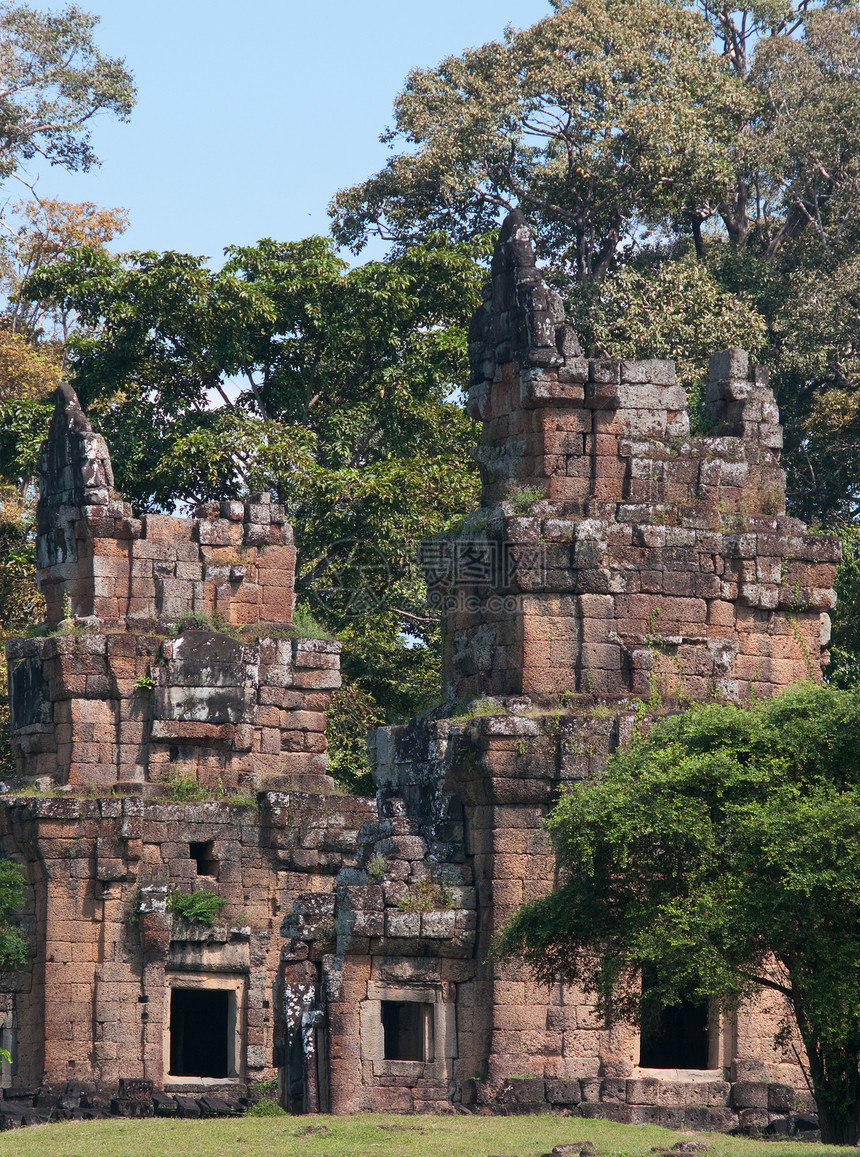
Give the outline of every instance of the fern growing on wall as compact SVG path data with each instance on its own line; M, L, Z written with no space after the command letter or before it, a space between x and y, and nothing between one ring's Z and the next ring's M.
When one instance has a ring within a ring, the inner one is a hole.
M170 891L167 901L167 909L172 915L190 922L211 926L223 907L228 902L210 890L204 889L188 894L177 887Z

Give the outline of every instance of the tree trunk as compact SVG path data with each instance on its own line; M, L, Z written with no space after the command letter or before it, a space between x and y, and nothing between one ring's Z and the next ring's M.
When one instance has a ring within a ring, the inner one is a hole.
M694 212L691 219L692 231L694 241L696 256L699 261L704 260L704 246L702 236L702 220L697 213Z
M813 1088L817 1107L822 1143L843 1146L855 1146L860 1138L860 1083L855 1062L854 1072L842 1074L843 1079L839 1081L829 1080L826 1088L819 1088L813 1079Z
M822 1143L854 1147L860 1139L860 1049L855 1041L845 1041L842 1049L829 1047L822 1043L820 1036L806 1021L802 1011L795 1001L795 1014L806 1049L809 1062L809 1075L817 1107Z
M575 244L577 277L579 284L583 284L587 281L589 273L586 242L586 231L584 226L577 222L575 226Z
M745 249L749 232L748 206L749 192L747 182L739 180L732 201L723 202L719 205L718 210L726 228L731 244L739 249Z

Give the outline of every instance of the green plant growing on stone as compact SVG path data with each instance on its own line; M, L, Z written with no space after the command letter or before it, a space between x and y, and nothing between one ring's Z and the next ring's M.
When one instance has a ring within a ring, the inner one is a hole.
M47 632L65 635L80 635L86 633L86 627L74 619L72 612L71 600L68 592L64 592L63 599L63 620L58 624Z
M216 610L210 614L197 611L187 613L181 616L172 634L178 635L187 630L204 630L228 635L235 638L239 635L241 628L229 622L222 612Z
M656 629L657 620L661 613L660 608L655 606L649 616L645 640L646 644L652 651L654 655L661 655L674 666L677 685L677 697L679 701L689 701L683 694L686 672L682 662L665 638ZM664 698L668 697L670 675L666 674L654 674L652 661L652 669L648 701L648 708L654 713L662 706Z
M527 513L532 504L544 499L545 495L542 489L536 486L524 486L516 489L511 492L508 498L508 502L513 506L516 513L521 514Z
M246 1116L255 1118L280 1117L287 1115L284 1109L274 1100L265 1096L249 1109Z
M452 718L469 719L506 714L506 710L499 701L491 698L484 698L466 702L457 702L451 712Z
M223 801L227 806L242 807L258 807L258 801L256 797L251 791L238 791L225 795Z
M336 935L334 919L330 918L320 926L317 940L319 951L325 954L334 951L337 939Z
M232 928L242 928L250 925L250 918L246 907L241 907L232 914L229 919L229 923Z
M133 687L135 691L142 692L148 692L153 690L154 686L154 682L151 673L148 672L137 677L134 682Z
M283 1115L284 1111L280 1106L277 1099L279 1082L277 1077L270 1080L253 1083L249 1090L253 1103L249 1112L256 1116L272 1116Z
M188 922L211 926L215 919L228 902L210 890L204 889L190 893L182 891L178 886L169 892L167 900L167 909L172 915Z
M451 909L454 905L452 891L446 883L437 883L427 876L410 885L406 894L397 901L397 907L408 912L427 912L446 909Z
M386 867L386 862L384 857L378 853L374 852L369 858L365 866L365 870L369 878L376 881L385 875Z
M178 803L192 803L201 802L213 798L214 790L198 782L193 773L187 770L181 770L171 774L165 785L170 801Z
M773 516L777 515L782 508L783 502L782 496L778 490L765 488L760 491L759 504L761 512L768 515Z
M298 603L294 609L292 624L297 634L303 637L334 641L336 637L320 625L311 613L306 604Z
M655 606L652 610L649 616L646 634L646 645L650 647L657 647L662 645L663 641L662 637L656 630L656 626L657 620L661 613L660 607Z

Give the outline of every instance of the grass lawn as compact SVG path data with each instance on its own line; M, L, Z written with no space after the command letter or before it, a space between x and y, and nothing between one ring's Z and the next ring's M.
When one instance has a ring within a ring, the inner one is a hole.
M706 1141L713 1147L706 1157L843 1157L854 1150L786 1142L758 1142L721 1135L677 1132L651 1126L616 1125L610 1122L548 1116L527 1117L405 1116L371 1114L348 1117L280 1117L181 1121L162 1119L62 1123L16 1130L0 1135L0 1157L223 1157L370 1157L489 1157L496 1154L536 1157L560 1143L591 1140L599 1154L649 1157L652 1146L671 1147L676 1140L693 1138ZM307 1128L325 1126L328 1132L306 1133Z

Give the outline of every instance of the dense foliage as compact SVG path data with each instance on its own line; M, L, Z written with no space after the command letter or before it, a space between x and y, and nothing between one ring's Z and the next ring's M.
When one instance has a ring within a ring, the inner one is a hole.
M383 171L335 197L331 209L335 237L358 250L373 232L405 250L430 226L464 239L489 228L505 209L519 203L536 229L540 253L550 262L589 352L676 356L677 337L693 333L693 353L683 355L700 383L709 340L748 346L770 367L785 425L790 508L805 519L836 523L853 520L860 500L857 309L860 263L860 10L852 0L757 0L737 9L703 0L685 6L677 0L550 0L553 12L533 26L411 74L395 105L393 127L385 135L394 153ZM722 319L698 340L694 332L703 315Z
M523 955L541 981L562 979L593 991L607 1014L637 1019L644 1001L670 1005L688 997L710 996L727 1008L762 987L783 997L787 1036L793 1013L803 1041L825 1141L854 1145L860 1131L860 693L811 684L747 706L700 705L679 716L659 720L611 760L604 776L568 788L547 821L560 867L560 885L547 897L524 906L502 931L497 952Z
M308 612L343 641L347 687L335 697L333 769L348 783L365 769L364 735L376 723L409 716L439 692L438 617L427 612L416 544L478 504L477 472L468 455L477 433L456 395L467 380L466 329L485 274L476 259L486 253L486 242L456 245L433 235L398 258L349 269L324 238L230 248L224 268L214 273L203 259L175 253L114 256L91 248L74 250L36 271L25 284L30 296L76 315L79 325L67 341L70 376L91 419L109 440L118 488L143 511L275 489L295 526L299 560L298 595Z
M62 354L61 341L70 320L67 315L57 314L47 302L24 302L19 292L24 275L52 260L69 244L103 245L125 226L121 211L99 209L92 204L74 205L34 195L33 199L18 202L8 196L0 210L0 533L0 644L41 617L42 601L35 587L33 530L35 461L50 412L50 395L59 380ZM12 179L33 191L27 165L38 158L71 170L86 169L99 163L90 143L93 118L106 112L126 121L134 103L135 88L123 61L101 54L93 37L98 18L73 5L60 11L46 12L8 1L0 4L0 179ZM8 707L5 664L0 664L0 773L12 769L6 734Z
M0 859L0 968L12 968L21 966L28 957L29 948L19 925L20 912L23 902L25 881L20 867L10 860Z

